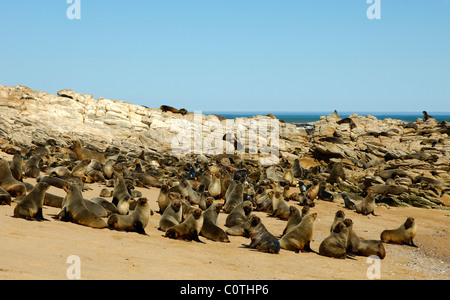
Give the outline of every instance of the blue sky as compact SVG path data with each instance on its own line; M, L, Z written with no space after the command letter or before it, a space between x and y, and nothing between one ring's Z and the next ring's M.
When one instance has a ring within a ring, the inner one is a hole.
M70 5L64 0L18 0L2 2L0 6L0 84L7 85L21 84L34 89L54 93L65 88L110 99L118 99L150 107L158 107L163 104L190 110L217 111L370 111L450 111L450 0L381 0L381 20L369 20L365 14L370 5L364 0L162 0L131 1L81 0L81 20L68 20L66 12Z

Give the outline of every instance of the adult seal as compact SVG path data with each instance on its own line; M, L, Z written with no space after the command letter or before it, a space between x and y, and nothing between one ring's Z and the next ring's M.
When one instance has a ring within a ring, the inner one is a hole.
M317 216L317 213L310 213L305 216L303 216L302 221L296 226L289 230L280 240L280 244L282 249L293 251L297 253L302 252L315 252L310 248L310 244L312 240L313 228L314 222Z
M146 235L145 228L149 222L150 214L150 209L147 198L143 197L137 200L137 205L131 214L127 215L122 215L115 213L111 214L108 219L107 223L109 228L121 231L136 232L140 234Z
M23 198L21 202L15 207L14 212L14 217L23 218L30 220L35 220L40 221L47 220L43 217L42 210L44 201L45 193L49 186L47 183L37 183L31 192Z
M158 229L165 232L169 228L179 224L182 222L182 203L180 199L174 199L166 208L163 213L159 222L159 226Z
M64 187L64 189L67 193L65 205L56 217L63 221L68 221L82 225L94 228L107 228L108 224L102 219L96 215L88 209L85 203L82 195L80 189L77 184L71 184Z
M252 249L256 249L259 251L269 253L278 254L280 250L280 243L277 238L270 233L266 228L259 217L255 215L252 215L246 224L246 230L249 238L251 239L251 243L247 247Z
M378 256L380 259L384 259L386 255L386 251L384 246L381 240L366 240L362 238L357 236L353 229L353 221L350 219L345 219L343 223L349 229L348 234L347 253L366 257L374 255Z
M201 231L201 235L208 239L213 241L224 242L228 243L229 242L228 236L223 229L218 226L217 223L218 216L223 206L221 203L214 202L203 212L204 220L203 225Z
M319 254L323 256L342 259L346 259L347 255L348 233L349 229L344 223L340 221L335 226L333 230L328 237L325 238L321 243L319 247Z
M22 196L20 195L25 195L27 192L26 186L21 182L17 180L13 177L10 169L9 164L6 160L0 158L0 187L1 187L6 191L13 197Z
M385 230L381 233L380 237L382 242L386 243L403 244L415 247L418 247L414 244L413 240L416 234L416 223L414 217L408 217L406 221L402 225L396 229L389 230Z
M93 150L87 149L83 147L81 141L77 140L72 140L73 148L74 151L78 159L78 160L93 159L97 159L99 163L103 163L102 164L106 162L105 156L103 154Z
M173 239L178 239L191 241L193 240L199 242L203 242L200 241L198 236L201 231L203 224L204 219L203 218L203 212L200 208L196 208L187 218L186 220L179 224L169 228L166 232L165 237Z

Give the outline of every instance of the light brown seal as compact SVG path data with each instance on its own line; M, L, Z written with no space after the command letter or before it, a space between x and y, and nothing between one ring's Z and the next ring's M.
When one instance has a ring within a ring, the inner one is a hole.
M15 207L14 212L14 217L23 218L30 220L35 220L40 221L47 220L43 217L42 210L44 201L45 193L49 186L47 183L37 183L31 192L25 196L19 204Z
M214 201L208 208L204 211L203 216L204 219L201 231L201 235L208 239L213 241L224 242L229 243L230 242L227 235L224 230L217 225L218 216L223 207L223 205Z
M67 193L65 205L59 213L57 218L63 221L68 221L82 225L91 227L96 228L107 228L108 226L106 222L88 209L84 201L82 194L78 185L76 184L71 184L64 187L64 189Z
M147 198L143 197L137 200L137 205L131 214L127 215L122 215L115 213L111 214L108 218L107 223L110 229L113 229L121 231L127 231L136 232L140 234L146 235L145 228L149 222L150 216L150 209Z
M105 156L103 154L96 151L87 149L83 147L81 141L77 140L72 140L73 145L73 149L79 161L80 160L91 159L95 159L102 163L102 164L106 162Z
M6 160L0 158L0 186L6 191L13 197L24 195L26 194L27 190L25 185L21 182L17 180L12 176L9 164Z
M198 236L201 231L203 224L203 211L199 208L195 208L186 220L179 224L171 227L166 231L165 236L172 239L179 239L191 241L193 240L198 242L202 242Z
M387 243L404 244L412 246L417 247L414 243L413 240L416 234L416 223L413 217L408 217L406 221L402 225L396 229L390 230L385 230L381 233L380 237L383 243Z
M41 169L40 171L39 162L40 164L42 158L41 155L37 154L36 154L33 156L25 163L24 174L27 177L36 178L39 176Z
M356 212L361 214L364 215L372 214L372 215L376 216L374 212L375 206L376 206L375 201L374 193L370 192L369 192L365 198L359 203L356 206Z
M294 227L288 232L280 239L280 245L283 249L297 252L313 252L310 246L312 239L314 223L318 213L310 213L303 217L302 221L298 225Z
M329 236L324 239L321 243L319 247L319 254L323 256L331 257L335 258L344 259L347 257L347 253L348 233L349 229L343 222L339 221L334 227L333 231L331 232Z
M362 238L357 236L353 229L353 221L350 219L344 219L344 225L348 227L349 231L348 234L347 253L362 256L369 257L367 256L375 255L379 257L380 259L384 259L386 255L386 251L384 246L381 240L366 240Z

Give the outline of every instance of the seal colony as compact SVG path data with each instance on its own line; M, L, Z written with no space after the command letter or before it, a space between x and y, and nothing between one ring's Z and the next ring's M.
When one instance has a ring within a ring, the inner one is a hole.
M378 255L381 259L390 255L383 243L393 243L417 246L412 240L420 229L420 222L413 216L397 229L381 228L369 241L355 235L364 229L364 223L352 221L352 216L365 217L369 223L375 218L383 218L383 208L401 203L428 203L424 200L433 199L434 208L446 208L445 203L439 200L449 195L448 179L442 173L442 153L446 153L448 138L436 140L430 145L422 143L423 151L410 153L387 151L380 143L366 142L364 155L357 159L344 155L339 151L350 150L336 147L352 143L352 139L335 130L332 138L322 139L311 138L311 152L307 155L303 152L281 153L279 163L265 167L256 156L235 154L188 154L176 155L170 152L142 147L136 152L110 144L99 147L86 140L66 137L42 139L26 145L8 137L1 140L1 150L15 156L9 161L0 158L0 197L2 205L18 206L15 218L23 218L31 222L49 219L53 222L66 221L102 230L116 230L143 234L138 238L152 238L145 229L148 224L159 227L162 236L178 240L203 242L205 247L215 247L206 240L226 243L246 251L258 251L281 256L286 251L305 252L326 257L345 258L357 256ZM438 124L429 118L412 126L405 124L405 128L428 139L438 133L447 135L448 124ZM335 204L338 219L327 224L317 222L322 216L316 210L323 200ZM336 113L326 117L335 128L358 128L358 118L341 118ZM416 164L434 164L436 170L419 173L401 163L404 159L415 160ZM105 187L101 194L93 199L85 199L83 194L91 182ZM267 217L283 225L284 231L274 232L264 224ZM46 192L46 185L64 190L68 195L62 199ZM139 192L134 187L161 189L157 198ZM60 208L61 212L56 216L47 216L41 206L47 205ZM396 132L388 130L384 133L360 133L366 137L386 138ZM315 233L318 226L327 227L331 237L316 238ZM229 236L245 236L249 243L236 245ZM146 203L157 203L160 211L152 212ZM161 215L159 225L151 222L154 213ZM227 216L225 222L218 223L218 214ZM25 184L24 178L35 180L35 185ZM164 109L163 114L173 114L170 110ZM398 219L399 226L405 219ZM21 209L31 208L30 212Z

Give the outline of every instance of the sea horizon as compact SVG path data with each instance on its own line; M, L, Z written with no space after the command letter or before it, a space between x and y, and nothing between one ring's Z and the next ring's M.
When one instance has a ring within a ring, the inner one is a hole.
M272 111L203 111L204 116L214 114L222 116L228 119L232 119L242 117L248 117L260 115L264 116L270 113L287 123L307 125L307 124L311 125L315 122L319 120L321 116L326 116L332 114L334 111L316 111L294 112L280 111L276 112ZM423 115L422 111L402 112L387 112L365 111L338 111L338 115L343 118L345 118L355 113L361 116L371 115L379 119L384 119L389 118L394 119L398 119L406 123L417 121L417 118L423 119ZM442 121L446 121L450 122L450 112L438 112L428 111L428 114L434 117L438 122Z

